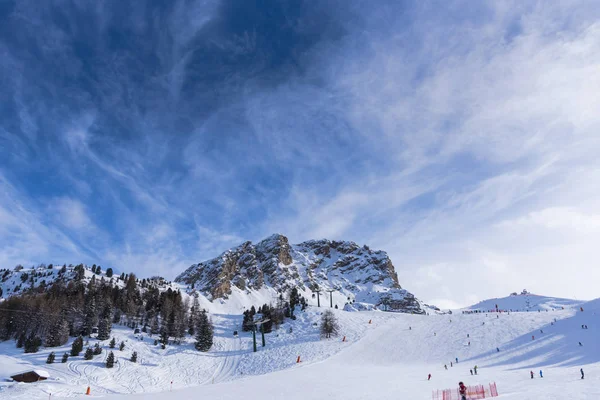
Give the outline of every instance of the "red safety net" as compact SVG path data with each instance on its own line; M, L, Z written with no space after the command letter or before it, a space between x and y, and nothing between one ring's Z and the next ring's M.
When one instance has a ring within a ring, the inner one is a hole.
M493 397L497 397L498 393L497 388L495 383L491 383L488 388L483 385L469 386L467 388L467 399L472 400L483 399ZM439 390L433 391L432 396L432 400L462 400L458 388L455 389L451 389Z

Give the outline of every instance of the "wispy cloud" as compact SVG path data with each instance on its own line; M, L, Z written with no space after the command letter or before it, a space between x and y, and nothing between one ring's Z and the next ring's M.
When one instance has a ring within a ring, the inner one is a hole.
M166 6L142 2L126 6L126 17L115 14L107 2L91 8L61 4L61 17L46 11L54 5L22 2L0 12L0 81L1 85L0 162L3 193L0 199L0 262L6 266L18 263L65 261L106 263L121 270L172 277L188 266L247 239L255 240L274 232L287 233L292 241L324 237L355 240L389 251L398 270L402 285L426 300L448 305L465 304L484 297L504 295L523 288L563 296L596 297L594 251L598 239L600 120L600 27L597 8L577 1L552 4L447 2L443 4L383 2L373 8L359 2L308 4L268 1L270 19L255 4L223 1L178 1ZM564 265L575 267L589 279L565 272Z

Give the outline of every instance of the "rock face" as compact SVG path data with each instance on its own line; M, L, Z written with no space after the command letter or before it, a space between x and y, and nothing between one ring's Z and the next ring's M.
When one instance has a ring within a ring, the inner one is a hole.
M375 307L383 309L405 312L424 313L420 302L410 293L400 286L397 274L389 257L384 251L373 251L369 247L346 241L312 240L292 246L284 235L276 234L255 244L247 242L225 252L217 258L193 265L175 279L176 282L192 286L210 299L226 299L236 290L247 293L267 288L277 293L285 293L295 287L309 297L317 290L335 293L336 299L343 299L346 308L366 309Z

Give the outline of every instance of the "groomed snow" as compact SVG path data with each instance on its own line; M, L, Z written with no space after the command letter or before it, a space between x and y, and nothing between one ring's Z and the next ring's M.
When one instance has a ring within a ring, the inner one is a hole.
M90 385L92 395L115 400L146 399L151 400L215 398L227 400L270 398L292 400L310 397L332 399L431 399L431 390L455 387L460 379L470 385L496 382L502 399L600 399L600 347L598 336L600 325L600 300L584 304L584 313L577 306L553 311L476 314L431 315L427 316L371 312L354 313L335 311L341 322L341 336L331 340L319 340L317 329L314 325L323 309L311 308L296 320L285 324L277 331L267 336L267 347L251 353L251 335L240 332L240 338L233 338L232 331L241 322L238 316L214 315L217 332L215 349L207 354L195 352L190 343L161 350L148 340L138 341L128 329L114 330L117 340L128 339L125 352L115 351L118 362L113 370L104 368L101 361L106 357L106 350L92 362L82 360L81 356L64 364L59 363L64 349L54 349L58 363L50 365L43 364L50 350L25 355L11 343L0 343L0 376L7 376L17 370L44 368L50 372L50 380L31 384L3 383L0 398L13 399L32 399L52 397L84 397L85 388ZM138 351L140 364L132 364L127 360L134 349ZM471 376L469 371L475 364L479 368L477 376ZM587 379L580 380L579 370L583 366ZM530 379L529 370L534 370L535 379ZM539 378L539 369L544 370L544 378ZM301 356L302 363L296 364L296 356ZM459 363L449 367L456 357ZM582 324L588 325L589 329L581 329ZM430 372L433 379L427 381Z

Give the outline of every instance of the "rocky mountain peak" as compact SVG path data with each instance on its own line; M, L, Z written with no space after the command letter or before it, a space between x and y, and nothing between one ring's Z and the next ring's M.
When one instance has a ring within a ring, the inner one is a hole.
M275 234L255 244L248 242L226 251L218 257L193 265L176 278L176 282L189 285L212 299L221 298L226 299L234 292L248 295L255 291L266 289L278 293L286 292L295 287L307 295L312 295L312 290L328 290L336 292L347 304L364 303L373 306L398 309L399 311L422 312L418 301L408 292L401 287L394 267L386 252L373 250L366 246L360 246L352 241L311 240L295 245L290 244L288 238L280 234Z

